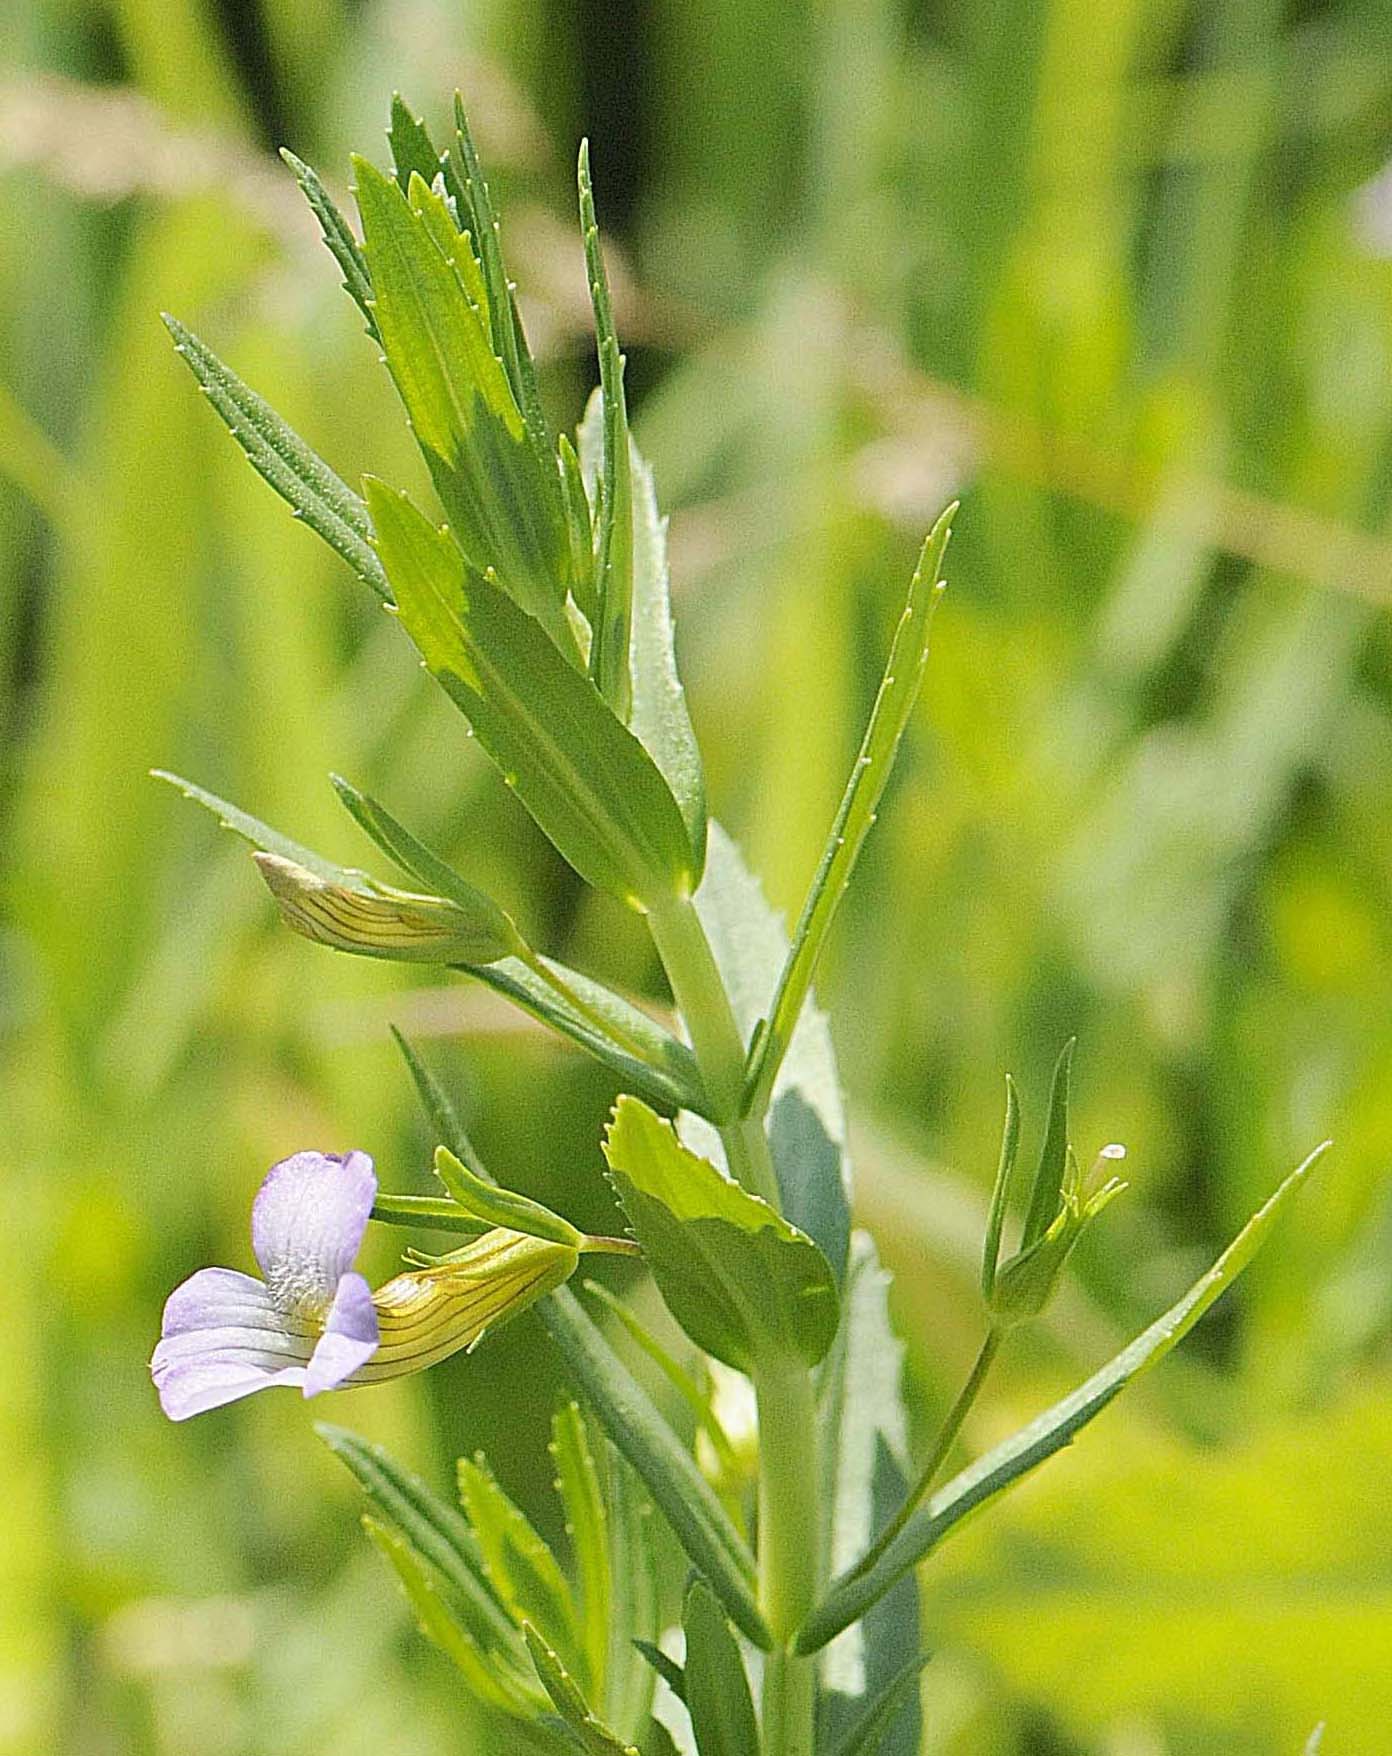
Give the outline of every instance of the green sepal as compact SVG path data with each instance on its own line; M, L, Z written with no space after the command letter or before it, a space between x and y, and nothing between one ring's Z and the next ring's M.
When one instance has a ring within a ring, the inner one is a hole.
M1066 1445L1119 1395L1131 1380L1166 1356L1185 1336L1258 1252L1283 1209L1331 1143L1316 1148L1279 1186L1207 1272L1175 1304L1092 1377L1021 1430L969 1466L928 1499L870 1569L858 1574L854 1568L835 1581L800 1633L796 1648L803 1653L814 1652L867 1611L897 1580L931 1553L965 1517L1001 1494Z
M342 271L344 287L357 305L365 320L368 335L380 340L372 307L372 285L365 256L348 222L329 195L317 173L288 149L281 147L280 156L291 170L319 224L325 243Z
M998 1267L1009 1186L1018 1152L1021 1123L1018 1095L1013 1079L1006 1075L1006 1112L999 1160L991 1198L983 1249L981 1284L983 1296L990 1303Z
M206 396L258 474L292 508L292 514L323 539L379 598L390 601L390 591L382 565L372 545L372 530L365 502L301 439L264 399L249 387L194 334L170 314L162 318L174 340L176 352L186 361Z
M524 1513L501 1488L481 1452L473 1459L461 1458L458 1463L458 1480L461 1499L477 1544L485 1573L501 1603L519 1628L530 1622L543 1632L544 1638L574 1666L583 1659L575 1605L568 1583L556 1559Z
M603 413L603 477L596 524L595 605L589 671L599 690L622 720L628 718L632 695L630 637L633 601L633 502L628 427L624 387L624 361L618 344L596 219L590 174L588 141L582 141L578 162L579 205L588 281L594 316Z
M594 1714L560 1656L533 1624L524 1621L523 1634L538 1677L561 1719L587 1756L640 1756L635 1747L627 1744Z
M581 1411L574 1402L566 1402L555 1412L548 1449L556 1469L555 1486L563 1506L574 1559L581 1638L589 1687L601 1700L605 1699L611 1627L612 1577L607 1517L602 1487Z
M876 1756L884 1741L895 1725L931 1655L923 1654L904 1664L851 1726L841 1741L835 1746L834 1756Z
M815 1244L767 1204L681 1144L672 1128L638 1099L625 1095L618 1100L604 1146L611 1177L663 1297L676 1320L698 1346L727 1364L749 1373L765 1360L798 1360L811 1367L825 1355L836 1333L839 1300L831 1267Z
M764 1028L752 1044L746 1083L746 1112L761 1113L809 992L834 918L871 827L921 687L933 612L944 590L940 572L956 502L941 515L923 546L862 744L792 938L792 942Z
M1057 1060L1051 1085L1048 1120L1020 1242L1020 1252L1027 1251L1043 1237L1059 1212L1069 1150L1069 1111L1071 1065L1077 1039L1071 1037L1065 1044Z
M459 1206L456 1202L435 1197L401 1194L386 1194L378 1192L370 1216L381 1223L453 1232L476 1238L492 1228Z
M414 1612L420 1632L451 1659L481 1701L513 1715L531 1720L543 1706L545 1698L521 1663L521 1650L515 1655L498 1647L481 1647L455 1597L436 1570L415 1549L400 1530L366 1514L361 1521L368 1538L394 1572Z
M721 1607L704 1581L695 1579L687 1590L682 1621L686 1637L685 1698L700 1756L759 1756L761 1741L750 1688L738 1644Z
M754 1562L748 1547L684 1445L568 1289L561 1289L538 1306L538 1316L561 1352L589 1408L617 1450L630 1463L691 1562L710 1583L738 1627L758 1646L768 1651L772 1640L757 1606L753 1588Z
M489 1224L579 1249L585 1236L561 1216L527 1197L479 1177L446 1146L437 1146L434 1158L435 1171L455 1202L471 1214Z
M470 570L457 546L417 511L405 497L370 477L366 483L369 508L402 623L430 669L464 713L480 742L556 848L586 880L638 907L688 894L695 879L690 845L678 807L647 751L614 715L588 680L559 654L539 625L490 580Z

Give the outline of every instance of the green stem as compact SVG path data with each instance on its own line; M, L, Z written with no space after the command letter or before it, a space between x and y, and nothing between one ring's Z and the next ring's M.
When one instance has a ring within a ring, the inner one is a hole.
M648 1050L620 1026L589 1004L531 947L522 945L515 954L533 973L546 983L560 1000L578 1014L602 1035L647 1066L656 1065Z
M856 1576L865 1573L877 1562L901 1531L929 1489L950 1452L968 1413L981 1389L1000 1346L1003 1332L993 1326L988 1333L967 1379L948 1414L919 1476L897 1512L851 1571Z
M814 1605L820 1582L821 1523L817 1428L811 1375L802 1365L779 1360L760 1367L754 1375L759 1415L759 1472L758 1572L760 1608L778 1645L766 1658L762 1707L764 1756L812 1756L815 1721L815 1661L792 1652L792 1639ZM746 1188L778 1207L779 1192L761 1111L741 1117L746 1047L705 931L693 903L684 899L651 910L648 922L716 1113L731 1174Z

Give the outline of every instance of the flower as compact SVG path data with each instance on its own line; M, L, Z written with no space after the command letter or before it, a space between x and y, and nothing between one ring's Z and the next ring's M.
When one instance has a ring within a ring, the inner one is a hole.
M437 1263L396 1277L374 1292L354 1266L378 1188L371 1158L358 1150L339 1156L304 1150L271 1167L252 1205L252 1245L265 1280L218 1266L199 1270L170 1294L150 1368L166 1415L179 1421L274 1385L300 1385L306 1398L348 1384L376 1382L427 1368L463 1348L473 1348L489 1328L516 1314L569 1277L578 1262L578 1250L565 1244L495 1226Z

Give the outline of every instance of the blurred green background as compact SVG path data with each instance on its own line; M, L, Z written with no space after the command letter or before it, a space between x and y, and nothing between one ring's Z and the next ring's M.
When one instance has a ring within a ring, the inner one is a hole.
M161 1420L145 1369L166 1291L202 1262L248 1265L247 1203L268 1163L299 1146L370 1149L388 1186L424 1188L427 1144L385 1031L396 1020L461 1088L484 1153L510 1177L597 1221L606 1078L467 987L325 953L281 932L241 850L145 773L171 765L335 856L365 855L324 780L331 767L372 788L511 906L540 945L637 992L659 992L640 923L572 883L359 587L251 474L174 356L156 313L173 309L279 406L345 475L411 476L404 420L273 147L286 142L342 187L351 146L377 157L393 85L438 123L457 84L471 101L555 420L573 423L592 378L570 179L578 135L591 134L638 419L671 526L682 651L715 803L785 909L798 906L865 717L918 536L951 493L964 497L925 697L823 980L854 1108L860 1215L895 1268L921 1437L954 1391L980 1335L972 1272L1007 1067L1039 1110L1058 1043L1079 1032L1077 1143L1127 1142L1134 1188L1085 1242L1071 1299L1012 1350L967 1435L979 1447L1042 1406L1172 1298L1300 1155L1327 1133L1339 1143L1292 1225L1184 1352L924 1573L926 1751L948 1756L1295 1756L1326 1718L1325 1756L1386 1756L1392 1736L1392 842L1392 179L1392 9L1375 0L27 0L0 15L0 774L5 912L0 969L6 1287L0 1324L0 1752L236 1756L472 1749L455 1675L421 1642L355 1527L356 1495L291 1395L255 1399L177 1430ZM480 1444L543 1520L554 1364L528 1318L472 1358L334 1406L443 1485L451 1456Z

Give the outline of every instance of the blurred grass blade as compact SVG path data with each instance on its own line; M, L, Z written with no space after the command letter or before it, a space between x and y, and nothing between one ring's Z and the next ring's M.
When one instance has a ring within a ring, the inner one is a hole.
M627 720L631 704L630 637L633 601L634 544L631 466L624 386L624 362L618 343L596 220L589 164L588 141L581 143L578 165L579 205L589 287L594 316L603 414L603 466L598 514L595 580L596 615L589 661L590 674L600 691L621 718Z
M481 1453L473 1459L461 1458L458 1462L459 1491L488 1578L495 1593L519 1628L528 1621L542 1631L547 1641L573 1665L581 1659L576 1609L569 1585L553 1553L515 1502L503 1491Z
M208 398L258 473L292 508L294 515L316 532L382 600L391 600L384 570L372 546L372 530L365 504L293 430L197 337L175 318L165 313L164 321L173 337L177 352L185 359Z
M689 893L694 881L691 848L678 807L652 759L585 678L558 653L538 624L491 581L471 572L456 545L429 522L405 496L368 477L369 508L403 625L430 669L464 713L480 742L543 830L581 877L636 907Z
M450 1095L422 1060L413 1046L398 1028L392 1024L390 1032L406 1064L421 1103L434 1130L437 1143L442 1143L480 1179L491 1181Z
M629 1461L694 1566L708 1580L738 1627L765 1651L771 1641L754 1599L752 1556L692 1458L647 1395L567 1289L561 1289L536 1307L542 1322L561 1351L584 1399L617 1450Z
M858 1575L853 1568L836 1581L799 1636L798 1651L814 1652L873 1605L899 1578L929 1554L962 1519L1003 1492L1068 1443L1109 1405L1131 1380L1164 1357L1182 1339L1260 1249L1281 1211L1329 1146L1326 1141L1290 1174L1212 1266L1176 1304L1080 1387L947 1483L917 1512L870 1570Z
M601 1702L607 1699L607 1669L610 1647L612 1595L611 1558L608 1524L603 1492L581 1410L574 1402L566 1402L554 1415L549 1450L556 1472L556 1486L563 1505L574 1558L581 1637L589 1688Z
M1069 1039L1059 1056L1052 1079L1047 1125L1020 1243L1020 1255L1024 1254L1043 1237L1059 1211L1069 1149L1069 1112L1071 1065L1077 1039Z
M764 1107L811 985L831 925L877 811L899 744L918 696L927 657L931 617L943 590L940 571L956 503L944 512L924 543L863 742L795 932L768 1018L751 1051L745 1107L756 1114Z
M531 1623L524 1623L523 1633L538 1676L557 1711L578 1746L589 1756L640 1756L636 1748L626 1744L607 1726L595 1716L573 1678L557 1653Z
M703 1580L695 1579L687 1590L682 1621L686 1637L685 1698L701 1756L757 1756L762 1746L749 1683L737 1641L717 1600Z
M871 1702L835 1748L834 1756L877 1756L916 1684L920 1673L929 1660L930 1655L924 1654L906 1663L885 1686L879 1695Z
M484 1651L437 1574L398 1530L366 1514L362 1521L364 1531L396 1575L415 1614L419 1630L452 1660L472 1689L484 1701L508 1713L531 1718L543 1700L530 1677L512 1655L496 1647Z
M319 224L325 242L343 273L343 284L365 318L368 332L374 339L380 339L372 306L372 286L365 256L348 222L329 195L317 173L288 149L281 147L280 156L293 172Z

